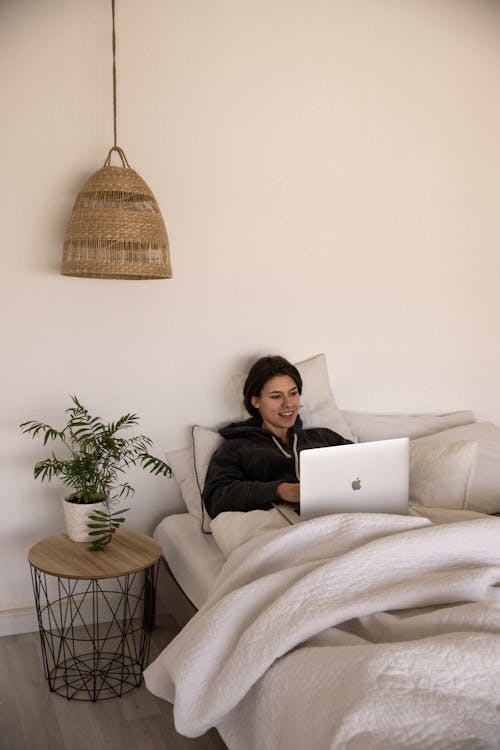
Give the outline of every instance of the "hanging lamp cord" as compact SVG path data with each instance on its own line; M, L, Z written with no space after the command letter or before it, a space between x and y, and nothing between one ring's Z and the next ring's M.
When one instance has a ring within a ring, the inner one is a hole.
M116 40L115 17L115 0L111 0L112 10L112 51L113 65L112 69L113 91L113 116L114 138L114 147L117 148L117 104L116 81Z
M112 152L116 151L122 162L123 167L131 168L122 149L117 144L117 96L116 73L116 34L115 11L115 0L111 0L112 20L112 70L113 92L113 122L114 144L108 154L105 162L105 166L110 166Z

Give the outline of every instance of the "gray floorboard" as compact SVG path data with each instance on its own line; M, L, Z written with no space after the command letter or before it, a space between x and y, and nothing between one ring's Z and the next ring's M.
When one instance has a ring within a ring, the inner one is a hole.
M143 685L120 698L95 703L78 701L72 701L50 692L44 675L38 632L0 638L0 750L94 750L228 750L215 729L199 738L191 739L179 735L175 730L171 705L151 694ZM170 641L177 631L176 624L166 615L154 630L151 651L153 658Z

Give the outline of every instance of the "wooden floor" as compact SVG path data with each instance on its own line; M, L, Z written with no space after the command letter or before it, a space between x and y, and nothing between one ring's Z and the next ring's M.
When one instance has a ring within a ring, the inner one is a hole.
M43 672L41 652L38 632L0 638L0 750L107 750L226 750L226 746L214 729L200 738L191 739L180 736L175 731L171 705L149 693L144 684L121 698L96 703L68 700L49 691ZM162 616L153 633L151 656L155 657L177 632L177 626L169 616Z

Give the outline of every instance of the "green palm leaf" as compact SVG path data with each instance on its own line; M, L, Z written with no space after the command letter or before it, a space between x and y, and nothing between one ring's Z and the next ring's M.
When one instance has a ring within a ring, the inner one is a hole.
M125 431L136 426L139 421L137 414L130 412L111 422L105 424L100 417L91 415L74 394L71 398L72 404L66 411L68 418L64 429L58 429L41 421L33 420L24 422L19 426L22 432L34 438L41 438L44 446L51 442L60 441L63 454L57 455L53 452L51 456L37 462L34 467L34 477L43 481L57 479L70 488L75 502L92 503L103 499L106 503L106 511L94 510L89 523L92 535L96 536L91 548L95 551L102 549L109 543L113 534L125 520L124 514L130 509L111 511L112 504L134 493L134 488L122 478L129 469L138 466L149 471L152 475L169 477L172 473L170 468L165 462L149 453L152 443L151 439L144 435L124 436Z

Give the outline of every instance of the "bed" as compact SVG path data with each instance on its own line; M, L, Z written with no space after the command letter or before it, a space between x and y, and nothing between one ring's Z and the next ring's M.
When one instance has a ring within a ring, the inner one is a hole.
M200 494L209 460L219 441L217 431L195 426L191 446L168 454L187 512L167 516L154 532L163 549L166 574L162 586L182 631L144 672L147 689L173 703L177 732L195 738L215 726L230 750L291 748L383 750L491 750L500 748L500 519L493 514L500 512L500 471L500 429L489 423L477 423L470 412L411 417L399 415L365 415L339 411L327 392L328 420L360 440L408 435L411 439L410 515L342 514L297 523L278 510L220 514L210 525L202 510ZM321 408L312 417L318 424Z

